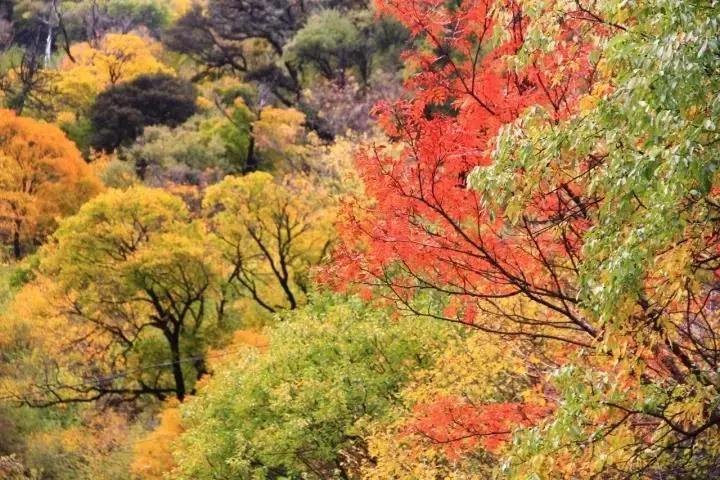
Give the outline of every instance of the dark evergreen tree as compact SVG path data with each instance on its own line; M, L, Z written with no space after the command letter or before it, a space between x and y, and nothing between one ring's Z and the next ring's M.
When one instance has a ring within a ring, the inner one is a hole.
M92 108L90 116L94 131L91 142L94 148L106 151L112 151L123 145L127 145L137 138L147 125L167 125L173 127L181 124L196 112L196 91L192 84L181 79L164 74L142 75L131 81L114 86L99 95Z

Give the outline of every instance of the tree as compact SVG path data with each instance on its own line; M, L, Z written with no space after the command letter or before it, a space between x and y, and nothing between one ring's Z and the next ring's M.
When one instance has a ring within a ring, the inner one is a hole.
M220 0L212 0L205 10L196 5L168 31L164 38L165 43L172 49L182 52L201 62L209 71L227 68L263 78L277 96L289 106L293 97L299 96L299 86L295 71L284 66L273 65L281 57L283 47L295 31L301 27L310 10L317 7L316 2L243 0L239 2ZM261 60L258 65L253 59L255 50L262 50L268 54L257 55Z
M299 30L285 46L283 50L283 59L300 72L315 71L328 80L337 82L340 87L344 87L349 72L353 74L362 87L367 87L373 70L373 63L377 60L383 60L385 64L393 63L391 70L397 70L399 66L396 57L394 62L388 58L379 58L397 56L397 47L407 41L407 32L398 24L385 17L377 19L369 9L346 12L336 10L323 10L309 17L303 28Z
M191 84L183 80L163 74L155 75L142 75L131 81L111 87L99 95L92 107L90 115L94 130L92 145L96 148L106 151L112 151L123 145L127 145L141 134L146 125L167 125L173 127L181 124L196 112L195 99L197 93Z
M251 39L261 39L269 43L278 56L282 55L284 45L288 42L292 35L302 27L310 14L323 8L342 7L350 7L365 2L339 0L313 0L309 2L274 0L267 1L257 0L242 0L238 1L218 0L212 0L208 7L208 14L211 24L225 38L236 41L241 41Z
M348 15L335 10L326 10L310 17L305 25L292 39L285 47L283 54L284 59L299 70L310 68L314 69L328 80L336 80L342 85L346 80L346 72L352 68L357 69L360 79L365 80L369 76L370 58L371 53L368 48L360 30Z
M147 29L157 37L160 30L168 24L178 2L165 2L158 0L81 0L62 2L64 22L69 36L74 42L89 42L94 45L101 41L108 34L126 34L134 30Z
M501 335L532 339L533 344L560 344L570 352L568 368L558 368L551 382L564 400L553 418L520 439L516 467L519 476L541 476L550 468L570 463L588 476L704 477L716 475L719 455L712 437L720 422L716 409L715 289L717 240L715 218L716 108L706 106L717 91L717 55L713 48L712 6L659 1L641 5L610 2L592 8L579 2L565 4L480 2L451 6L409 0L383 2L382 7L402 20L422 43L406 57L418 71L407 84L410 99L382 107L381 121L388 135L405 148L398 156L374 149L362 157L360 166L371 201L348 213L346 245L334 277L344 270L350 279L377 284L404 309ZM412 298L417 290L436 290L455 300L449 310L418 308ZM502 299L511 297L519 300L512 309ZM589 458L602 450L601 462Z
M208 216L208 223L222 253L228 281L228 288L241 298L246 298L266 311L272 313L284 309L294 309L304 303L309 287L309 270L323 259L333 239L332 217L334 200L324 195L322 188L315 185L307 178L286 178L278 182L267 172L255 172L242 177L227 176L222 182L207 189L203 204Z
M12 18L13 41L22 47L35 50L39 53L42 52L42 65L46 67L51 64L52 56L56 46L63 49L65 53L69 53L71 39L68 34L63 13L63 0L16 0L8 11Z
M47 31L47 22L53 10L50 2L26 0L19 0L14 2L10 10L14 33L14 41L20 45L27 47L34 45L39 37L44 37Z
M16 42L24 46L32 45L39 34L51 52L61 48L65 51L72 43L89 42L95 45L107 34L112 33L126 34L133 30L145 29L155 34L168 23L171 17L183 11L186 0L180 0L165 2L157 0L10 0L13 7L8 9L7 19L12 22L15 32Z
M56 226L56 218L72 214L87 200L99 192L101 188L100 183L82 159L79 152L57 127L42 122L18 116L12 111L0 110L0 189L0 223L3 242L12 245L14 257L20 258L30 246L40 243Z
M302 173L307 171L307 157L311 154L308 146L307 131L305 127L306 117L300 112L291 108L284 109L280 108L266 107L259 113L259 117L252 125L255 152L255 156L261 160L262 166L280 173Z
M204 68L196 77L198 79L207 75L214 71L222 71L226 69L242 72L248 69L247 61L242 46L237 42L224 40L214 32L209 20L204 14L202 6L195 4L169 28L165 32L162 38L164 44L169 49L187 55Z
M587 56L590 47L580 42L550 54L530 49L527 69L506 69L506 57L522 49L523 24L518 20L509 24L509 30L492 35L496 25L508 15L520 15L488 1L466 6L458 10L441 8L436 11L411 1L386 3L385 10L396 15L420 39L436 50L430 54L420 48L407 58L420 68L406 87L414 94L411 99L381 106L381 126L402 150L370 149L358 161L372 205L348 212L346 224L350 247L357 244L357 250L338 255L337 268L347 267L350 278L384 284L409 308L413 288L437 288L491 314L493 299L523 293L548 309L537 318L509 317L517 320L517 326L507 326L500 332L517 335L526 333L578 342L575 332L595 332L574 309L576 303L566 301L573 293L548 289L554 283L531 239L521 231L510 237L501 233L506 226L489 215L480 194L466 189L467 175L477 166L489 164L494 139L503 125L514 121L528 106L548 106L555 120L572 113L573 100L582 95L593 76L568 75L574 71L593 71ZM578 38L592 38L592 22L567 21L558 35L569 36L582 27L591 30ZM577 255L574 230L566 231L570 256ZM556 313L569 314L571 325L556 317ZM458 22L453 28L444 25L449 17ZM485 51L492 42L502 42L493 50ZM561 79L551 84L550 76ZM351 238L362 238L360 244ZM497 319L505 319L500 311Z
M208 342L218 338L224 328L213 303L217 291L216 275L202 226L191 220L188 210L180 199L162 191L141 187L132 187L124 191L110 190L84 205L78 214L63 221L52 242L42 250L39 277L22 290L12 308L12 314L31 323L43 321L44 328L55 328L64 333L54 338L39 337L34 348L51 358L31 379L29 392L18 392L19 399L32 405L50 405L69 402L132 401L147 395L162 399L171 395L182 401L198 377L205 372L204 357Z
M142 75L159 74L171 74L172 70L157 59L162 47L151 39L134 34L120 34L110 33L103 37L96 43L83 42L72 45L70 49L72 57L65 57L59 67L54 84L57 90L57 95L54 99L56 109L63 111L70 111L81 117L87 116L97 95L109 87L133 80Z
M140 177L148 183L161 185L167 181L174 181L181 183L200 184L204 172L215 171L216 176L235 170L233 163L227 154L227 147L220 134L222 127L226 124L220 119L195 116L175 128L164 126L150 126L145 128L143 133L132 146L124 150L124 154L133 163Z
M45 117L52 109L52 105L49 100L55 91L52 80L52 76L42 66L42 55L38 38L37 42L25 48L11 48L4 52L2 64L0 68L0 89L4 106L13 110L18 114L22 114L27 109Z
M239 352L242 360L232 360L217 368L214 375L196 397L183 407L183 425L186 429L179 441L174 453L178 467L171 475L178 479L245 478L358 478L360 464L370 459L364 439L369 421L383 417L396 402L396 394L414 371L430 364L432 355L451 333L428 327L426 320L402 319L390 325L385 324L386 311L373 309L359 299L322 295L304 308L285 314L285 321L268 331L270 347L264 354L246 350Z
M513 431L524 426L535 425L551 412L553 400L541 390L541 384L536 382L538 372L544 370L539 357L527 359L522 342L499 338L481 331L464 337L451 339L429 369L419 370L400 392L400 399L392 414L378 421L367 442L374 461L364 465L363 477L370 480L387 478L429 480L439 478L467 479L492 477L499 470Z
M164 34L164 42L168 48L188 55L203 67L197 78L229 70L243 74L244 80L256 82L284 106L309 110L303 99L303 87L311 86L312 81L303 86L300 76L301 69L312 70L310 62L334 79L338 77L337 72L329 72L335 67L326 65L328 61L343 69L352 67L361 72L362 83L366 83L370 67L369 58L380 50L384 54L393 49L391 39L401 39L403 35L384 21L373 22L365 0L266 1L252 0L235 1L211 0L205 9L197 5ZM327 140L332 138L322 123L317 121L314 114L308 117L311 127ZM330 30L332 38L327 33L330 17L338 12L350 15L355 21L349 22L344 18ZM296 45L294 54L285 50L291 43ZM301 35L297 41L291 41L296 34ZM375 39L365 41L366 35ZM319 15L306 26L315 14ZM300 29L307 29L305 33L299 34ZM341 45L332 45L339 40Z
M280 2L271 3L253 0L236 4L232 2L214 1L205 9L195 6L181 18L166 33L163 38L165 45L170 49L187 55L202 66L202 70L197 74L196 79L227 71L244 74L245 80L257 82L265 87L280 102L286 106L293 106L300 99L301 89L297 73L291 66L279 62L285 40L281 44L275 43L287 34L279 28L288 23L297 28L295 17L302 8L294 3ZM237 18L232 20L227 14Z

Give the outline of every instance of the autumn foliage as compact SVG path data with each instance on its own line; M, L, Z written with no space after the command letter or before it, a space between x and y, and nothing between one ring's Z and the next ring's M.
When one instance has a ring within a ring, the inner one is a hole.
M408 433L419 435L440 446L450 458L456 458L462 453L470 451L479 446L491 452L495 452L510 439L514 429L533 426L549 414L549 409L534 405L526 405L518 403L503 403L483 405L474 405L459 398L441 398L428 405L420 405L416 407L416 419L407 428Z
M0 110L0 181L0 226L4 243L12 245L14 256L20 258L27 248L38 244L55 228L57 218L74 213L82 204L101 190L100 182L95 177L75 146L54 126L27 118L19 117L12 111Z
M345 240L330 271L342 279L385 287L381 290L410 312L469 325L491 333L559 340L588 345L597 331L579 316L567 286L565 270L558 276L555 258L579 256L582 233L589 224L577 215L555 228L552 223L578 207L572 204L576 187L569 184L534 198L516 228L490 210L484 194L468 188L468 177L475 168L490 165L497 135L530 108L545 108L549 122L559 122L576 112L578 99L591 89L596 65L590 58L593 36L603 32L581 12L571 13L553 35L557 48L547 52L525 40L530 19L516 2L475 1L451 7L440 2L380 2L380 10L398 17L411 31L420 47L406 54L406 61L415 72L404 85L412 95L409 99L378 106L379 120L390 140L403 146L400 153L375 145L359 157L358 163L370 202L363 200L347 205L342 233ZM547 410L523 404L468 405L460 399L446 398L422 407L421 418L408 427L455 452L480 443L492 452L508 438L514 427L535 425ZM434 290L448 295L446 306L440 311L419 307L413 298L420 288ZM530 308L504 300L521 294L537 307Z
M480 193L467 188L468 175L477 167L489 164L497 133L531 107L546 107L553 122L572 114L578 99L591 87L594 68L588 57L593 45L585 42L584 30L594 28L571 16L562 26L557 36L558 50L550 52L530 50L523 65L513 66L507 56L518 53L524 46L523 34L528 20L515 2L466 2L456 11L433 2L383 2L380 7L401 19L428 47L407 53L407 60L418 72L405 84L413 99L378 106L380 122L389 137L404 146L401 154L387 153L382 145L368 150L357 159L372 206L365 208L348 207L346 225L349 239L361 232L362 246L351 240L337 258L335 267L344 278L387 284L400 299L407 301L417 281L473 302L477 298L494 299L525 292L542 303L572 315L556 287L552 274L538 251L568 256L578 255L581 232L588 226L576 217L559 238L552 229L531 228L561 216L572 207L572 187L533 199L532 222L517 229L512 236L502 234L508 225L486 208L489 200ZM388 277L388 265L399 264L410 277ZM464 303L452 317L464 321L461 313L478 308ZM495 35L498 25L507 25L508 30ZM577 330L590 328L577 321ZM519 328L507 333L522 333ZM552 329L553 321L545 323Z
M608 374L617 381L604 383L602 396L623 398L609 403L609 411L589 421L595 430L588 441L644 419L666 434L670 453L719 422L711 412L681 426L672 419L675 396L650 401L653 382L677 389L716 388L707 376L715 367L715 348L709 344L715 326L713 280L707 283L709 253L716 249L715 229L706 212L715 208L714 195L695 168L683 172L656 166L673 186L664 189L649 176L638 176L631 165L653 148L643 131L627 130L627 136L604 136L618 126L620 111L645 128L658 114L637 110L618 97L621 91L645 106L658 98L630 80L630 75L613 79L603 55L610 53L619 69L627 68L627 58L608 37L629 31L612 18L628 19L625 12L560 2L443 2L412 0L379 2L380 10L394 15L411 30L417 46L404 57L413 73L405 83L408 98L377 107L378 119L390 140L390 146L372 146L357 159L368 197L348 203L341 232L344 240L328 273L332 283L369 284L408 313L466 325L507 338L522 338L554 357L553 363L577 362L599 375ZM502 437L482 428L492 416L499 431L510 431L508 425L521 420L524 406L496 405L468 406L462 399L446 400L428 408L420 429L433 441L455 443L454 438L486 438L488 450L496 449ZM686 226L669 230L661 218L672 209ZM645 464L626 457L619 471L652 468L652 458ZM680 120L676 132L698 132L696 141L705 146L714 136L691 130ZM437 306L418 301L419 294L430 291L444 298ZM543 417L535 412L526 414L525 426L537 423ZM620 393L618 384L644 390L642 394ZM649 442L647 429L638 428L633 434ZM681 140L673 148L694 155ZM666 262L688 262L679 271ZM647 401L663 404L648 409ZM618 362L634 373L624 373ZM587 403L581 414L593 410ZM459 431L446 430L447 422ZM653 15L641 9L637 15ZM599 358L588 353L596 348Z
M15 480L140 479L476 480L485 478L642 480L720 478L720 47L718 2L546 0L189 0L0 1L0 103L14 111L0 110L0 240L7 246L0 265L0 473Z

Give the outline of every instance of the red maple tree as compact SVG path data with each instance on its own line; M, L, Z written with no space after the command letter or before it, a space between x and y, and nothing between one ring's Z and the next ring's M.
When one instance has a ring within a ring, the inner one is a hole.
M524 35L530 22L516 1L479 0L459 2L435 0L380 0L379 11L396 17L412 31L416 47L404 55L412 74L406 83L407 98L377 106L378 121L395 146L401 145L401 154L379 146L367 150L357 160L369 200L348 203L341 229L343 241L327 274L330 279L385 286L385 291L414 313L472 325L489 332L549 338L584 345L599 331L579 314L577 295L577 265L589 211L597 200L581 196L584 177L556 172L545 177L515 226L488 210L482 194L466 187L467 176L473 169L490 164L495 139L503 127L517 120L529 107L540 106L548 111L547 122L558 122L575 112L578 98L586 94L594 83L596 64L590 60L593 47L588 30L602 31L606 26L590 12L581 9L561 17L554 49L549 52L528 45ZM444 312L417 309L411 299L416 292L429 289L442 292L453 298ZM552 314L536 314L500 307L499 301L520 294ZM497 318L499 322L477 322L479 312L486 318ZM589 158L587 172L598 163Z

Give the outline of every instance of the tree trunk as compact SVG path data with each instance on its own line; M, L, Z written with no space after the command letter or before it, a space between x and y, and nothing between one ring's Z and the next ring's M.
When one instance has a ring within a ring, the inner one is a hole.
M179 334L175 332L166 335L169 342L171 352L172 364L172 368L175 385L176 397L179 401L183 401L186 394L186 388L182 369L179 339Z
M22 251L20 237L20 231L19 233L20 226L16 224L16 228L13 234L13 253L16 260L20 260L22 256Z
M57 0L53 0L48 15L47 22L48 30L45 44L45 48L44 65L46 69L49 65L52 57L53 29L53 15L56 11L57 7Z
M257 171L259 167L258 160L255 151L255 140L253 130L251 124L249 135L249 143L247 157L243 173L251 173Z

